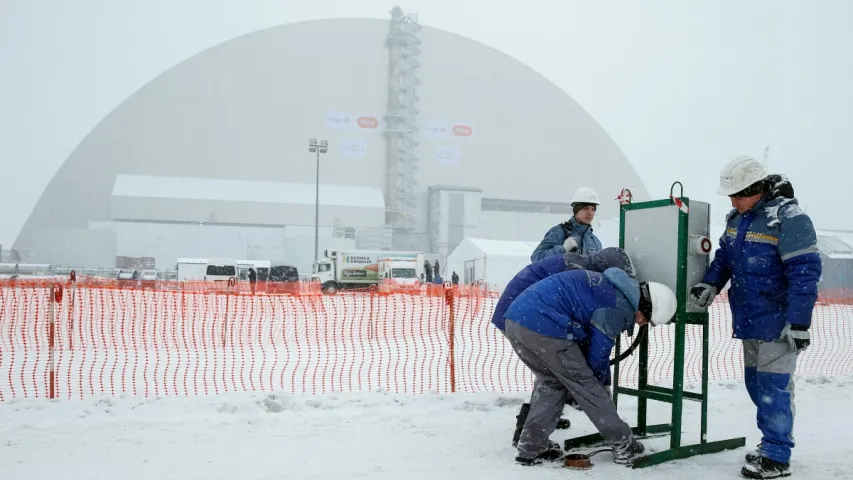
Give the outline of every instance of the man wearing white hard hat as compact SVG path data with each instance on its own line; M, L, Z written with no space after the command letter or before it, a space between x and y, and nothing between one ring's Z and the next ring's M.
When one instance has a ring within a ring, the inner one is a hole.
M580 405L582 410L613 448L614 462L625 465L644 452L644 446L635 439L629 426L619 417L609 391L611 382L610 357L617 337L625 331L632 335L634 326L650 323L654 326L668 323L675 314L677 302L673 291L660 283L638 281L620 268L608 268L602 273L585 270L569 270L551 275L531 285L516 297L505 313L505 334L519 357L536 376L530 407L518 442L516 462L523 465L533 465L548 461L558 461L564 456L560 446L549 440L570 394Z
M757 409L757 425L763 435L758 450L748 453L741 474L748 478L768 479L789 476L791 451L793 447L794 399L793 374L796 368L797 355L809 346L811 318L818 291L817 286L822 270L815 231L811 220L798 205L791 183L782 175L768 175L761 163L750 157L738 157L729 162L721 172L718 193L729 196L733 208L726 217L727 226L703 282L691 288L690 296L693 302L702 308L710 306L716 296L730 280L729 301L732 313L733 337L742 340L745 366L745 383L750 396Z
M582 187L575 192L572 198L573 215L568 221L553 227L547 231L543 239L531 255L531 262L535 262L551 256L558 256L567 253L578 253L584 255L590 255L601 250L602 245L599 239L595 236L591 225L600 202L597 194L592 188Z

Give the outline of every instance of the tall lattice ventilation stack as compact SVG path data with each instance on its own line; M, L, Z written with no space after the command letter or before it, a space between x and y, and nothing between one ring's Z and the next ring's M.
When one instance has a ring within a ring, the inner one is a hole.
M415 137L417 129L418 101L417 88L420 82L418 75L419 67L420 42L418 35L421 29L415 14L404 13L400 7L394 7L391 11L390 29L386 44L389 51L389 88L385 119L387 127L385 133L387 143L386 188L386 221L393 230L393 244L395 249L422 249L427 247L417 242L412 234L416 227L415 219L418 200L416 193L416 175L418 160L415 150L418 143Z

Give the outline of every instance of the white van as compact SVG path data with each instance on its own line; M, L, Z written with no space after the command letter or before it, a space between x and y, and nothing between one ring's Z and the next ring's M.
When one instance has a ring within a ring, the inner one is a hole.
M204 279L205 281L224 282L231 282L231 285L236 285L237 279L237 265L234 259L209 259L207 263Z
M208 262L207 258L178 258L176 267L177 275L177 280L181 282L192 281L200 281L204 280Z
M271 261L267 260L236 260L238 271L238 276L240 280L248 280L248 270L252 267L256 273L256 282L267 282L270 274Z

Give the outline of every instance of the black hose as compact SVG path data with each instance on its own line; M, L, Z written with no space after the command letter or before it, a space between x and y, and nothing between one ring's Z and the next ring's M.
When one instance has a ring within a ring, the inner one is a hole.
M621 362L633 353L643 340L646 338L648 329L648 324L641 326L637 336L630 347L619 355L618 357L610 361L611 366Z

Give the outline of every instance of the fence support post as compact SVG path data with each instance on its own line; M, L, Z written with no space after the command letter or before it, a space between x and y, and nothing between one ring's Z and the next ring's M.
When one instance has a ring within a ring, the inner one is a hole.
M449 316L448 328L449 350L449 358L450 380L451 393L456 393L456 380L455 357L455 312L454 289L445 287L445 299L448 306Z
M50 400L56 398L56 385L55 362L55 328L56 306L62 299L62 287L54 284L50 287L49 312L48 339L49 373L49 383L48 387Z
M376 289L371 288L369 293L370 297L370 309L368 324L368 340L373 340L377 337L374 331L375 327L374 316L375 318L375 306L377 295Z
M72 352L74 348L73 337L74 339L74 328L75 324L73 315L77 290L76 277L76 273L73 269L70 274L69 283L69 291L70 297L68 313L68 347Z

